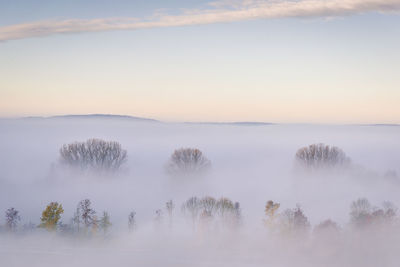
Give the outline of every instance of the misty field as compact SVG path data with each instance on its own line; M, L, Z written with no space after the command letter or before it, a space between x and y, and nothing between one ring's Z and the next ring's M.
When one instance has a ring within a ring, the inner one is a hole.
M123 117L86 116L49 118L5 119L0 122L0 266L279 266L399 266L400 222L397 207L400 203L400 127L387 125L314 125L238 123L167 123Z

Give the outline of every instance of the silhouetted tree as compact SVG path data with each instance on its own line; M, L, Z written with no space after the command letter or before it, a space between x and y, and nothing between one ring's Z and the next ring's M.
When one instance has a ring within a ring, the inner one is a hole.
M332 147L321 143L319 144L313 144L302 148L297 151L296 156L296 160L298 164L306 169L311 170L325 169L328 168L344 167L349 166L350 160L343 151L339 148L334 146Z
M98 219L97 215L93 215L93 218L91 224L91 230L92 234L96 234L98 230L99 226L99 222L100 222Z
M60 222L59 222L57 226L58 231L63 234L70 235L74 233L74 225L72 224L67 224Z
M290 232L297 233L305 233L309 230L310 226L310 224L307 217L305 216L303 211L299 205L297 205L297 206L294 210L289 209L285 210L280 216L281 220L281 222L286 229Z
M207 196L207 197L202 198L199 203L202 210L201 216L203 217L201 218L209 218L213 217L217 209L217 202L215 198Z
M388 201L384 201L382 205L383 207L384 215L387 219L391 220L395 218L397 216L398 208L392 203Z
M294 211L294 218L293 216L294 221L293 221L296 228L303 229L307 230L310 226L310 224L307 217L304 215L303 210L299 207L301 206L297 206Z
M72 223L76 228L76 229L79 233L80 229L80 226L82 222L81 219L81 213L80 208L78 203L78 207L77 207L73 217L72 219Z
M236 227L240 225L241 223L242 217L240 204L239 202L235 202L234 207L234 220L233 222Z
M400 181L397 173L395 170L389 170L385 172L384 177L386 179L393 182L398 182Z
M22 231L26 233L31 233L35 231L37 227L34 223L30 222L25 224L22 226Z
M175 150L166 166L166 170L169 175L173 176L177 176L195 174L200 174L210 169L211 163L202 153L199 149L189 148L184 148Z
M235 209L234 203L229 199L223 197L218 200L216 204L217 212L221 217L225 217L228 213L228 215L234 214L233 213Z
M314 246L316 246L317 250L320 248L325 250L329 250L333 253L337 246L340 246L342 241L341 238L341 233L342 235L341 229L337 223L329 219L328 219L321 222L313 228L312 237L313 237L312 242L314 242Z
M41 223L38 227L44 228L50 231L52 231L56 230L57 225L61 217L61 215L64 211L61 204L59 204L56 202L51 202L51 203L47 205L46 209L42 212Z
M166 209L168 213L169 219L169 227L172 228L172 220L173 210L175 207L175 206L172 200L168 200L170 201L166 202Z
M19 212L14 208L11 208L7 209L5 214L6 221L6 225L7 229L11 231L15 231L16 227L17 227L18 223L20 220Z
M390 202L384 202L382 208L374 208L371 214L371 219L373 224L382 226L383 225L387 225L393 223L393 222L396 217L397 213L397 207L395 207L395 205Z
M372 217L371 214L372 208L370 202L365 198L361 198L354 201L353 201L351 205L350 218L353 225L358 226L364 226L368 225L371 221Z
M112 225L109 214L105 211L104 211L102 216L99 221L99 225L102 230L105 235L108 231L108 230Z
M91 207L91 201L88 199L87 199L80 201L78 204L78 208L80 217L80 221L83 222L83 223L86 228L87 229L92 226L96 223L95 213L96 213Z
M191 197L185 202L183 204L181 209L184 214L185 215L189 215L192 221L192 227L193 231L195 230L195 226L199 213L201 209L201 204L197 197Z
M240 204L238 202L234 203L233 201L228 198L224 197L222 197L217 201L216 206L216 214L222 226L227 227L231 229L236 227L239 226L241 218Z
M340 228L337 223L329 219L323 221L314 227L314 233L318 234L325 233L331 234L335 234L340 231Z
M155 223L156 230L160 230L163 222L163 213L161 209L157 209L155 212L154 225Z
M136 213L137 212L134 211L130 212L130 213L128 217L128 226L129 230L133 231L134 229L135 231L136 225Z
M397 208L390 202L384 202L382 208L376 207L372 207L368 200L364 198L360 198L352 203L351 206L350 218L353 225L360 228L367 227L372 225L379 226L383 226L383 225L387 226L392 223L396 217L397 213Z
M115 171L119 169L122 164L126 161L127 155L127 151L122 149L120 144L118 142L110 141L106 141L98 139L90 139L85 142L77 142L63 145L60 151L60 159L61 163L84 170L109 171Z
M275 203L271 200L269 200L266 205L265 207L265 211L264 211L267 218L264 221L266 225L271 227L274 226L278 209L279 209L280 205L279 203Z

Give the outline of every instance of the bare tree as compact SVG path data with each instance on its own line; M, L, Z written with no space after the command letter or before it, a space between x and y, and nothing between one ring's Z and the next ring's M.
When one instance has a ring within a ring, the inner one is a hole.
M228 198L224 197L222 197L217 201L216 206L216 214L218 219L222 226L227 227L232 230L236 229L240 224L241 220L241 213L240 206L239 202L234 203L233 201Z
M192 223L192 227L193 231L195 230L195 226L199 213L201 209L201 205L200 202L197 197L191 197L185 202L183 204L181 209L184 215L189 215L191 219Z
M111 221L110 220L110 214L109 216L108 212L104 211L102 216L99 221L99 225L103 231L104 235L105 234L109 231L108 230L112 225Z
M397 214L397 208L390 202L384 202L382 208L376 207L372 207L367 198L361 198L351 203L351 208L350 217L352 225L361 228L367 227L373 225L380 226L392 224Z
M294 218L293 216L294 222L294 226L297 228L307 230L310 226L310 224L307 217L305 215L303 211L299 205L298 204L294 211Z
M309 230L310 226L308 219L299 205L294 209L288 209L284 211L284 212L280 214L280 221L286 229L290 232L295 233L299 233L303 234L307 232Z
M370 223L371 219L372 206L368 200L368 199L364 198L360 198L355 201L352 202L350 209L351 209L350 214L350 218L353 225L358 226L365 226Z
M82 170L112 171L117 171L126 160L127 156L127 151L122 149L120 144L118 142L110 141L106 141L98 139L90 139L85 142L77 142L63 145L60 151L60 162L66 165L76 167Z
M200 174L210 169L211 163L202 153L199 149L191 148L184 148L175 150L166 166L166 170L169 175L173 176L177 176L195 174Z
M202 218L208 218L213 217L218 207L217 206L217 202L215 198L211 197L208 196L201 199L199 205L200 203L200 207L204 210L202 210Z
M35 223L30 222L25 224L22 227L22 231L28 233L32 233L37 229L37 225L33 224Z
M315 170L328 168L345 167L349 165L350 159L346 155L340 148L334 146L330 147L321 143L319 144L313 144L302 148L298 150L295 157L298 164L306 169L311 170Z
M78 204L78 208L80 216L80 218L86 228L87 229L97 223L96 221L95 214L96 214L95 210L91 208L91 201L88 199L87 199L80 201Z
M77 206L79 207L77 207L73 217L72 220L72 225L76 226L76 229L78 233L80 230L80 226L82 221L81 220L81 213L79 205Z
M129 230L133 231L134 229L135 231L136 225L136 213L137 212L134 211L130 212L130 213L128 217L128 226Z
M217 213L223 218L227 216L233 215L235 210L235 206L233 202L229 199L223 197L219 199L216 205L217 209Z
M239 202L235 202L234 207L234 220L233 222L235 227L239 226L240 225L242 220L242 216L240 204Z
M20 220L19 212L14 208L10 208L5 211L6 217L6 226L10 231L14 231L16 229L17 225Z
M388 201L384 201L382 205L383 206L384 216L389 219L391 220L395 218L397 215L398 209L393 203Z
M170 201L166 202L166 209L168 213L169 219L169 227L172 228L172 220L173 210L175 207L175 206L172 200L168 200Z
M161 209L157 209L155 212L155 216L154 221L156 229L156 230L160 230L163 223L163 213Z
M317 242L325 242L329 239L329 242L334 242L338 241L338 239L341 233L341 229L339 225L335 222L330 219L328 219L323 221L314 227L313 232L314 241Z

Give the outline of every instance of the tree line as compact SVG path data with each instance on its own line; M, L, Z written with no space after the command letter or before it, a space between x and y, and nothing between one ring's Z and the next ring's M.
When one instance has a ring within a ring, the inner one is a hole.
M0 227L1 232L8 232L12 233L34 231L38 229L65 234L85 236L101 235L107 235L112 225L110 214L105 210L98 216L89 199L84 199L79 202L72 218L66 223L61 221L64 210L62 204L55 202L49 203L42 212L39 225L31 223L20 226L21 217L19 211L12 207L5 211L5 225ZM222 197L218 199L208 196L201 198L193 196L182 203L180 210L182 217L187 219L188 224L193 232L204 232L216 229L224 231L238 231L243 224L242 210L239 202L234 202L228 198ZM342 229L339 224L328 218L313 227L299 204L293 209L281 210L281 204L270 200L265 204L263 225L272 233L295 235L304 235L321 232L340 233ZM384 202L381 207L374 206L364 197L351 202L349 215L350 219L347 226L353 229L366 229L384 227L400 227L400 221L397 215L398 208L392 203ZM171 229L176 215L175 204L171 199L165 203L165 208L154 210L154 225L158 228L165 226ZM127 229L134 232L137 228L136 211L131 211L127 217Z

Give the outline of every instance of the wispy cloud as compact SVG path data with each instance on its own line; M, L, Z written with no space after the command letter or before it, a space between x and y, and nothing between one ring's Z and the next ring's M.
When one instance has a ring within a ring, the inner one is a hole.
M280 18L291 17L332 17L366 13L367 12L387 12L400 11L400 0L222 0L208 3L207 6L200 9L193 9L179 10L180 13L176 15L170 15L167 13L154 13L152 17L146 19L130 18L115 18L81 19L51 20L39 21L0 27L0 41L4 41L11 40L47 36L55 34L60 34L120 30L131 30L147 28L183 26L250 20L255 19Z

